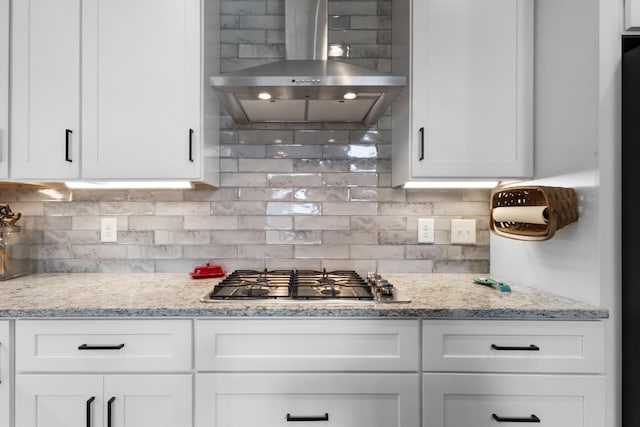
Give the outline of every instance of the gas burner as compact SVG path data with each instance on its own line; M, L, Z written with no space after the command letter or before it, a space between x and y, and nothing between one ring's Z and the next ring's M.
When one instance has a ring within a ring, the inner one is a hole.
M242 296L249 297L266 297L269 293L269 288L256 285L252 284L247 284L241 287L238 287L238 294Z
M341 293L340 291L335 288L335 286L331 285L323 285L319 287L318 286L319 291L322 295L326 295L328 296L335 297Z
M336 280L331 278L325 277L323 277L317 281L319 285L323 286L324 287L330 287L335 286L336 282Z
M238 286L247 287L251 287L268 288L271 284L269 280L265 278L261 277L258 278L254 280L247 280L243 279L239 281Z

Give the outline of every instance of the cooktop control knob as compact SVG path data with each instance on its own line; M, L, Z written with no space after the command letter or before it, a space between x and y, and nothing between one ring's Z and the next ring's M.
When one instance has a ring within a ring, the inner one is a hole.
M376 286L378 280L379 281L381 278L382 277L378 274L373 272L369 272L367 275L367 281L370 285L375 286Z
M392 295L393 293L393 285L387 281L385 280L383 280L381 284L380 292L385 295Z
M368 283L374 288L376 292L380 293L382 295L392 295L394 291L394 286L389 282L376 273L368 273L367 278Z

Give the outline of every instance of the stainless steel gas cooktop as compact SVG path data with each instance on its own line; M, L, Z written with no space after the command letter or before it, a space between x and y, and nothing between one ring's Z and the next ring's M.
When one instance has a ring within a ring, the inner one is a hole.
M403 297L393 285L376 273L369 273L366 279L360 276L357 272L349 270L330 271L300 270L266 270L235 270L217 284L200 300L204 302L244 301L261 302L318 302L333 303L337 302L350 303L366 302L371 303L407 303L411 300Z

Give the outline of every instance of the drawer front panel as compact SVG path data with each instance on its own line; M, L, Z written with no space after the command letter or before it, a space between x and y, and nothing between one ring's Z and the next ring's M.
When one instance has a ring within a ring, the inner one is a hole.
M552 427L600 427L605 425L604 414L604 377L596 375L587 376L492 374L424 374L423 383L423 427L435 427L536 425Z
M16 372L112 372L181 371L191 369L192 345L191 320L131 320L16 320Z
M424 320L423 325L423 371L485 372L590 373L601 373L604 369L604 330L602 322L570 322L494 321L490 320L458 321Z
M249 374L245 373L223 374L207 374L196 374L196 427L241 427L262 425L272 427L317 425L325 427L410 427L419 425L419 374Z
M200 371L254 371L258 370L277 371L419 371L419 324L417 320L352 320L299 319L223 320L197 320L195 324L196 348L196 369Z

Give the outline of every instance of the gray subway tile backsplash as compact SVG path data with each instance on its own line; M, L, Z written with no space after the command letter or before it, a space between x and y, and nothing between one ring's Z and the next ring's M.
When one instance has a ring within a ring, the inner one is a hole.
M329 15L348 15L352 16L365 15L378 15L378 1L329 1L328 6L328 11Z
M235 125L226 113L221 118L220 149L221 187L217 189L168 190L113 190L103 191L24 187L0 189L0 201L11 205L12 211L23 213L22 226L33 231L38 272L188 272L206 262L222 265L227 272L239 268L355 269L360 272L489 272L489 190L408 190L391 187L391 116L389 111L372 127L346 123L289 124L285 123ZM284 45L284 0L221 0L221 73L281 60L286 55ZM391 1L329 1L329 39L349 44L350 56L341 60L382 71L391 71ZM474 245L451 245L449 221L453 218L476 218L478 242ZM435 217L435 244L417 244L417 218ZM118 219L118 242L100 243L100 221L104 216Z
M226 1L221 3L221 13L222 17L229 16L254 15L263 15L267 13L267 1L246 1L242 0L240 1Z

